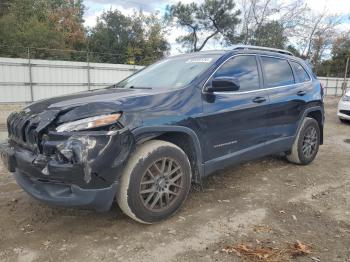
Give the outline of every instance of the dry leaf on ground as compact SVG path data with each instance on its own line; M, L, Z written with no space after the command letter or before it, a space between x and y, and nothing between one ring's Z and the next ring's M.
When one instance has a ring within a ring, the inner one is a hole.
M298 240L295 243L290 246L290 252L293 257L307 255L312 253L311 250L312 250L311 246L307 245L303 243Z
M228 246L225 248L221 250L227 254L234 253L238 256L243 257L250 258L250 260L255 261L283 261L282 258L282 254L281 250L272 248L270 247L252 247L248 245L242 244L235 246Z
M265 232L270 232L272 231L271 227L264 225L256 225L253 227L253 231L258 233Z
M289 259L299 256L303 256L311 254L312 249L310 245L305 244L297 240L295 243L291 244L286 248L265 247L266 246L259 245L255 247L251 245L247 244L241 244L234 246L227 246L221 250L227 254L233 253L240 257L244 258L249 259L249 261L275 262L282 262L289 261ZM257 243L259 244L262 242L260 241Z

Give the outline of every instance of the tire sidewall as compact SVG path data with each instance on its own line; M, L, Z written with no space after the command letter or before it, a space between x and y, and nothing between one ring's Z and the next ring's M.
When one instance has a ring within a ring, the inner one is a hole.
M163 145L163 146L158 147L151 152L149 152L147 156L139 159L139 160L131 171L129 184L127 192L128 197L127 199L128 205L133 214L139 219L147 223L151 223L158 222L171 216L177 211L186 199L190 189L191 183L191 169L190 164L186 155L182 150L174 146ZM183 189L180 193L180 196L172 203L170 207L165 210L158 212L153 212L147 209L143 204L139 194L141 180L148 167L149 167L153 162L165 157L173 158L181 167L183 174L184 183L183 184Z
M301 130L300 131L298 142L298 154L299 160L301 164L306 165L312 162L315 158L318 152L320 143L320 129L317 121L311 118L307 118L309 119L306 119L304 124ZM303 147L303 142L305 135L307 131L310 127L314 127L316 131L317 135L317 142L316 147L314 153L311 158L306 158L303 153L302 151Z

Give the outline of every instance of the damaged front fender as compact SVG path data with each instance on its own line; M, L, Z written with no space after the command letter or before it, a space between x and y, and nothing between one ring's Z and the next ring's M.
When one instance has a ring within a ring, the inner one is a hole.
M89 187L98 188L102 186L108 186L118 180L129 155L134 150L135 142L133 135L128 129L123 129L112 131L91 131L68 133L51 132L43 139L43 154L52 156L46 167L44 172L48 177L53 176L58 172L63 173L63 169L68 168L72 165L72 170L79 166L83 175L82 183Z

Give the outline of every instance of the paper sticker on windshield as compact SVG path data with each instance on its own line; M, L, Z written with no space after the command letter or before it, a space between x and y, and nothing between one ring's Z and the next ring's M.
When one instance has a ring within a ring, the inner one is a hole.
M210 63L212 60L212 58L193 58L188 60L184 63Z

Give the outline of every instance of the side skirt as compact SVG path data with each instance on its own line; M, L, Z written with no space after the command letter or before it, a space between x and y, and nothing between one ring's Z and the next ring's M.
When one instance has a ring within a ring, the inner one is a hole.
M218 170L224 169L224 168L244 162L259 158L264 156L278 153L287 151L291 148L294 140L294 136L289 137L280 138L263 143L241 150L218 158L207 161L204 165L204 177Z

